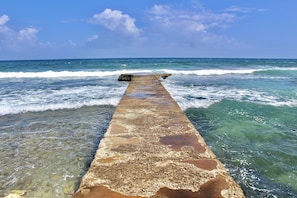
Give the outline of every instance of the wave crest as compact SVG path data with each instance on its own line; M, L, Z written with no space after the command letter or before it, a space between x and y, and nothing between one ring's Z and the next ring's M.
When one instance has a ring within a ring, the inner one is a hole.
M55 71L33 72L0 72L0 79L3 78L56 78L77 77L102 77L111 76L130 73L168 73L178 75L193 75L204 76L217 75L242 74L240 75L247 74L252 74L256 72L275 71L297 71L297 68L285 68L271 67L269 68L264 68L256 69L252 68L246 69L241 68L237 69L208 69L188 70L184 70L162 69L129 69L109 71Z
M70 71L54 71L34 72L0 72L0 78L56 78L75 77L102 77L118 75L128 73L135 73L140 72L144 73L147 72L151 72L151 70L117 70L115 71L74 71L76 72Z

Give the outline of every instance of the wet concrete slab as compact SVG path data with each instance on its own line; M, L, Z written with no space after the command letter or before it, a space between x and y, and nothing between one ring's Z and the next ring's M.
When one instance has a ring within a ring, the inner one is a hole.
M152 197L157 198L189 198L212 197L216 198L223 197L245 197L240 187L228 173L224 166L216 157L207 145L199 133L184 114L180 108L160 82L160 75L131 75L129 79L131 81L124 95L116 109L106 133L104 137L101 141L93 161L87 173L82 179L80 187L72 198L91 198L95 197L122 198Z

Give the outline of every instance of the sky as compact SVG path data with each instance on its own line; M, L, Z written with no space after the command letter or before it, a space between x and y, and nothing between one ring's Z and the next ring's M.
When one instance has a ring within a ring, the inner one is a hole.
M78 58L116 58L153 57L242 58L297 58L297 0L291 0L186 0L127 0L123 1L109 0L25 0L0 0L0 60L51 59Z

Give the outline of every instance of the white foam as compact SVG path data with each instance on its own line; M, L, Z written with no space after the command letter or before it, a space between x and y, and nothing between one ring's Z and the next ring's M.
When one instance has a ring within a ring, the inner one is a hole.
M73 109L80 108L84 106L107 105L111 105L116 106L124 93L126 86L125 85L117 87L91 86L87 86L73 89L69 88L58 90L49 90L21 91L12 95L7 95L0 99L0 115L13 114L28 112L39 112L48 110L69 109Z
M238 69L210 69L188 70L183 70L161 69L154 70L148 69L124 69L112 71L55 71L33 72L0 72L0 78L51 78L74 77L97 77L110 76L131 73L168 73L178 75L195 75L202 76L217 75L240 74L251 74L255 72L263 71L276 70L280 70L284 71L287 70L292 71L296 71L297 69L296 67L292 68L270 67L263 69L244 69L240 68Z
M79 108L84 106L105 105L117 105L126 88L125 85L115 86L105 85L97 86L85 86L78 88L64 88L60 90L50 90L44 89L27 91L22 89L9 93L4 90L3 94L0 101L0 115L10 114L14 114L31 111L41 111L62 109ZM215 103L217 103L224 99L240 101L247 101L262 104L276 106L297 106L297 100L295 96L290 97L280 96L270 93L262 92L250 89L243 89L209 85L205 86L196 86L188 87L174 84L176 83L168 78L163 84L182 108L184 110L191 107L201 108L200 107L206 108ZM246 70L202 70L184 71L160 69L161 70L128 70L106 71L78 71L74 72L66 71L56 72L52 71L40 72L0 72L0 78L49 78L72 77L100 77L118 75L124 73L142 73L146 72L179 74L178 79L182 79L187 80L191 74L198 75L219 75L236 73L241 74L251 73L259 70L250 69ZM278 69L286 69L284 68L275 68Z
M225 99L239 101L247 101L255 103L260 104L275 106L290 106L292 107L297 106L297 100L293 98L281 98L276 95L270 95L269 93L263 92L247 89L241 89L221 87L205 86L196 86L190 87L180 86L172 84L168 81L164 81L163 84L180 106L184 110L191 107L200 108L207 108L211 105L219 102Z
M67 102L52 104L29 104L25 105L25 104L15 107L11 106L5 106L0 108L2 108L0 114L0 116L8 114L16 114L28 112L40 112L49 110L70 109L75 109L80 108L86 106L108 105L111 105L116 106L121 98L114 97L114 98L103 99L95 100L91 100L80 102L79 101L75 102Z
M291 67L287 68L279 67L267 67L263 68L254 68L246 69L242 68L234 69L209 69L189 70L177 70L165 69L161 71L164 71L166 73L184 75L195 75L202 76L219 75L238 74L251 74L256 72L265 71L269 71L273 70L278 71L297 71L297 67Z
M153 72L150 70L118 70L114 71L74 71L76 72L68 71L55 71L35 72L0 72L0 78L55 78L74 77L101 77L117 75L129 73L142 73Z
M190 75L198 75L203 76L214 75L218 75L235 74L250 74L255 72L256 71L263 71L260 69L240 69L236 70L220 69L211 69L193 70L189 71L185 70L169 70L165 69L164 71L167 73L175 74Z

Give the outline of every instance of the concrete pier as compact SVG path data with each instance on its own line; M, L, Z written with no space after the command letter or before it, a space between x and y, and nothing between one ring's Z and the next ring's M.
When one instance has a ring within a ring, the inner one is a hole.
M244 197L242 190L234 181L227 172L223 164L219 161L200 135L179 107L159 81L160 75L132 75L130 79L131 81L124 95L116 109L104 138L101 141L93 161L87 173L82 179L79 190L73 195L73 198L139 198L143 197L160 198L197 198Z

